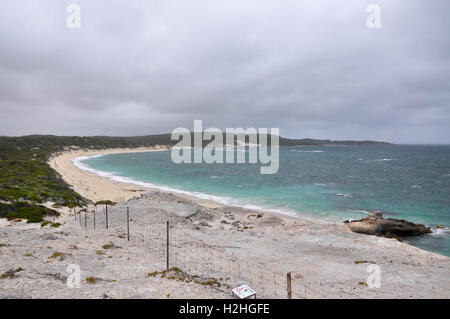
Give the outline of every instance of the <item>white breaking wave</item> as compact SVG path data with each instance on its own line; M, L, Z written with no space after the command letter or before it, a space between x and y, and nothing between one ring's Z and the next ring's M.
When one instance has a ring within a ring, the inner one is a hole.
M73 165L79 168L80 169L85 170L87 171L103 177L106 177L113 176L113 173L104 172L104 171L97 170L83 163L82 162L87 159L92 158L103 156L104 155L96 155L92 156L83 156L75 158L72 161Z
M440 227L432 226L431 229L432 233L430 235L439 237L442 236L450 236L450 229L447 227Z
M354 196L352 194L348 194L338 193L337 196L340 196L346 198L351 198Z
M320 186L329 187L330 184L322 183L314 183L315 186Z
M394 161L398 159L382 158L384 159L376 159L373 161Z
M353 209L349 211L352 211L350 212L363 213L368 215L370 212L371 211L360 209Z

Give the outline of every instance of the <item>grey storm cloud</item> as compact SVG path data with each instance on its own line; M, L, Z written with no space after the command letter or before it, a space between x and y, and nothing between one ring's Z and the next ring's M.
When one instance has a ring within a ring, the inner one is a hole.
M192 128L194 119L202 119L205 127L279 127L281 136L297 138L367 139L406 143L450 143L450 2L446 0L371 0L326 0L318 1L286 0L235 0L137 1L85 0L81 1L45 0L3 0L0 5L0 135L46 134L71 135L139 135L170 132L178 126ZM370 29L366 27L367 7L372 2L381 7L381 29ZM81 29L68 29L66 7L73 2L81 6Z

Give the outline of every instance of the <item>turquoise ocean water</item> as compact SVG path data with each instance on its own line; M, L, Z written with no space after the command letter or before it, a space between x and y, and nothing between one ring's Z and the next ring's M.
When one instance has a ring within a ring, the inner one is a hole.
M261 164L176 164L171 161L170 151L139 153L115 154L77 159L74 164L115 180L132 181L140 185L157 186L172 190L185 191L200 197L213 199L226 203L253 208L271 209L277 212L332 221L339 221L363 217L371 210L381 210L385 212L385 217L400 218L432 226L445 225L445 229L435 228L433 234L407 239L410 244L446 255L450 257L450 151L450 146L430 146L397 145L393 146L335 146L313 147L280 147L280 167L278 173L273 175L261 175L259 169ZM245 149L227 149L223 152L245 152Z

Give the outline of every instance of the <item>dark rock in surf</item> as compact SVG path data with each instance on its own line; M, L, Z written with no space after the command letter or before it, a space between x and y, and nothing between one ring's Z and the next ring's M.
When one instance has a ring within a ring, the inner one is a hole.
M353 232L387 237L390 238L396 238L400 240L402 237L423 235L421 234L431 233L431 229L421 224L416 224L405 220L389 218L384 220L383 213L379 211L369 213L368 217L358 220L350 221L346 223L347 225Z

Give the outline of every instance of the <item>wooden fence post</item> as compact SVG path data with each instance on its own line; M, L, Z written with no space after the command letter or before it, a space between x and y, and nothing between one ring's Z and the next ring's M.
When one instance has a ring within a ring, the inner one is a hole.
M166 248L166 261L167 271L169 268L169 221L167 221L167 229L166 234L167 232Z
M93 220L94 224L94 229L96 229L96 211L94 211L94 222Z
M87 211L85 211L85 229L87 226Z
M127 239L129 242L130 238L130 229L129 225L130 227L129 223L130 219L129 221L129 208L127 205Z
M105 207L106 205L106 215L105 213L106 221L106 229L108 229L108 206L106 203Z
M287 275L287 299L292 299L292 294L291 277L291 272L288 272Z

